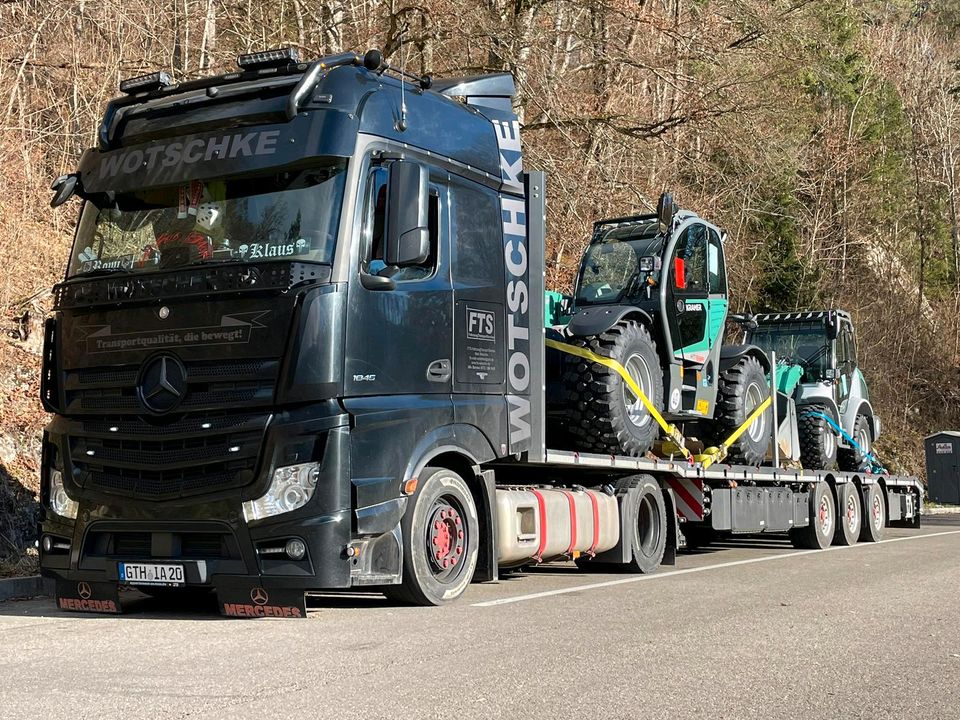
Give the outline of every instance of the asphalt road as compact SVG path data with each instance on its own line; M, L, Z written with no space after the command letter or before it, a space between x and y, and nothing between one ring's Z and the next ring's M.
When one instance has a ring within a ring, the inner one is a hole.
M554 566L492 585L474 585L460 602L441 608L401 608L373 595L329 596L312 600L308 620L221 620L213 605L183 608L146 599L125 617L83 616L58 611L49 598L0 604L0 718L349 718L765 718L960 718L960 517L928 519L920 530L889 530L887 542L815 553L795 551L781 539L744 539L680 558L677 566L651 576L582 574L574 565Z

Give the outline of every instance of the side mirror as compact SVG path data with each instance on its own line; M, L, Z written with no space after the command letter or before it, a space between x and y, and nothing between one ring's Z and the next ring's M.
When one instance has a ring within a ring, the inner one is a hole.
M388 216L384 260L387 265L399 267L423 264L430 256L429 215L429 175L426 167L415 162L399 160L390 165L388 185Z
M676 210L671 194L665 192L660 197L657 209L657 216L661 232L668 232L671 226Z
M53 183L50 189L54 191L54 195L49 205L54 208L63 204L68 200L76 193L79 177L79 173L71 173L71 174L60 176Z

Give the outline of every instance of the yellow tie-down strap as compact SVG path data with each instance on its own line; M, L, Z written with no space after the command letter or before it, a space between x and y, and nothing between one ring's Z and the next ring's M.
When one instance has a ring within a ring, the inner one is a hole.
M676 445L685 458L689 458L691 454L685 446L685 439L678 428L665 420L660 413L643 392L637 383L620 363L610 358L599 355L591 351L581 347L549 339L545 339L546 345L559 351L579 357L603 365L616 371L631 390L641 401L647 410L664 432Z
M727 456L729 448L770 405L773 397L769 396L753 410L744 423L740 426L718 447L711 447L706 449L703 454L696 455L695 460L701 464L704 469L715 463L723 461Z

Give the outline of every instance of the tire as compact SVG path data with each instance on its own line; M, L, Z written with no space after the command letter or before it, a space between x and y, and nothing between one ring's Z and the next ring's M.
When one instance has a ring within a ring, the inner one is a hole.
M859 489L852 481L837 486L838 507L836 528L834 534L833 544L846 546L855 544L859 538L863 521L863 516Z
M790 530L789 535L791 541L795 548L816 549L825 549L832 543L837 519L833 491L826 482L819 481L809 496L808 505L809 522L807 526Z
M862 542L881 542L885 534L886 520L886 510L885 493L882 487L874 483L865 486L865 493L866 501L864 505L864 510L859 539Z
M478 557L479 543L479 522L475 502L467 484L457 473L445 468L427 468L420 474L418 487L411 499L401 523L403 542L402 584L384 587L384 592L389 598L406 603L427 606L450 602L461 596L472 580Z
M801 464L805 469L820 470L829 470L836 469L838 456L836 437L832 428L822 417L815 416L809 413L827 414L827 409L821 405L808 405L799 410L798 430L801 454Z
M567 431L575 449L606 454L640 456L650 449L661 433L658 424L614 369L569 355L562 381L565 405L570 410ZM624 319L600 335L577 339L575 343L597 354L617 361L625 367L657 410L663 410L663 380L661 366L655 343L646 328L635 321Z
M839 448L838 453L838 465L841 470L853 472L862 472L870 469L870 463L867 457L872 451L872 435L868 418L861 414L857 414L854 425L850 433L851 437L859 444L862 450L858 450L854 448Z
M665 552L668 529L666 511L666 503L658 483L649 476L643 476L639 484L639 491L634 512L634 521L631 525L634 529L631 545L633 549L631 562L626 566L629 571L645 574L654 573L661 563Z
M719 446L746 421L754 409L768 397L769 390L765 373L758 360L752 356L744 356L733 366L720 374L716 408L712 430L713 444ZM768 407L728 449L728 463L757 466L765 459L771 440L771 414Z

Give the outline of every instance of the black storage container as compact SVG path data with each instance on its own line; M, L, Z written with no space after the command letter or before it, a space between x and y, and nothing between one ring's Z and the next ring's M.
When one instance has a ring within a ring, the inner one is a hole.
M925 440L926 467L929 499L935 502L960 505L960 432L944 431L928 436Z

